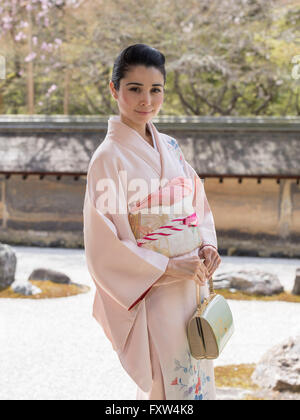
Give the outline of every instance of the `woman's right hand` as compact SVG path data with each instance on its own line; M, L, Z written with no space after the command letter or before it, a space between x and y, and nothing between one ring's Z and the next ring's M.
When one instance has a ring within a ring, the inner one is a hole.
M164 274L168 276L175 277L179 279L186 280L193 280L201 286L204 286L209 278L209 274L207 269L202 259L197 256L193 256L180 259L170 259Z

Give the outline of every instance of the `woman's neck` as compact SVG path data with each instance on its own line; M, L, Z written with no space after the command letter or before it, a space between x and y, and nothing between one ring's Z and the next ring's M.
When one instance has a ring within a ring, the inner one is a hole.
M130 120L122 115L120 115L120 117L121 121L127 125L132 128L140 134L143 139L149 143L153 148L154 146L151 133L146 123L142 126L137 126Z

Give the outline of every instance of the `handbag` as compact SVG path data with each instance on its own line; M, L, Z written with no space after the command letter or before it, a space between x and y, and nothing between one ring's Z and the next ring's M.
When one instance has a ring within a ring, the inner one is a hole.
M194 314L188 323L187 329L187 333L189 345L192 356L196 359L214 359L218 358L234 332L234 325L232 313L228 304L225 298L214 291L213 281L212 276L209 280L209 297L204 299L202 305L200 302L200 287L197 283L197 308Z

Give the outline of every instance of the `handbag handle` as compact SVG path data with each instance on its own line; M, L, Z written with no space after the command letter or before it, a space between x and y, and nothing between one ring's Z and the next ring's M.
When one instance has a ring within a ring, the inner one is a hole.
M209 292L210 296L215 295L213 280L213 279L211 276L209 279ZM201 306L200 293L200 286L197 282L196 287L197 285L197 305L200 309Z

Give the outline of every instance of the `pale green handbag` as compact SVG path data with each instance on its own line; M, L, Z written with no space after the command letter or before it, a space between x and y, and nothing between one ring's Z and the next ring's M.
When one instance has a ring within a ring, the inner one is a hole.
M188 323L187 332L188 340L192 356L196 359L217 359L234 332L234 326L233 317L229 306L225 298L214 291L213 281L212 276L209 280L209 284L210 294L208 298L205 298L203 303L200 302L200 287L197 283L197 309L193 316Z

